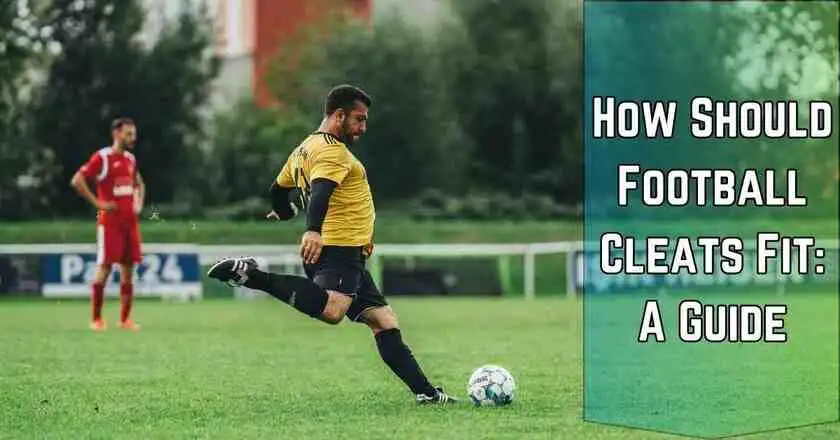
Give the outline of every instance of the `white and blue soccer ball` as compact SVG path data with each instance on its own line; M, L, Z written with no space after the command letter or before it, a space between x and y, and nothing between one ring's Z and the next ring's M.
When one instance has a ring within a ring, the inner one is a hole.
M507 405L513 402L515 394L516 386L514 378L505 368L495 365L484 365L475 370L468 381L467 390L469 396L472 402L477 406L500 406Z

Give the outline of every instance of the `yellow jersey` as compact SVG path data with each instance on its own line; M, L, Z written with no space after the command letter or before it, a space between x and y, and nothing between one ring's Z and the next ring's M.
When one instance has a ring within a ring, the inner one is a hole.
M343 143L331 134L319 132L310 135L293 150L275 180L279 186L288 188L297 187L306 195L307 201L311 190L311 182L320 178L335 182L337 186L330 198L321 233L324 245L341 246L366 246L372 243L375 215L375 210L372 195L364 166Z

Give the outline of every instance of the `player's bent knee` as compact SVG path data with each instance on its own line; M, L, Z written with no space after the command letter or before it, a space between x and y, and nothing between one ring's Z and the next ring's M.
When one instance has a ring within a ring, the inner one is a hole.
M343 319L345 315L341 311L333 309L325 309L320 318L324 323L335 325L339 324Z
M382 331L399 328L399 323L396 315L388 305L384 307L378 307L370 309L364 312L362 318L375 335L376 334Z
M340 323L344 318L349 307L352 302L352 298L346 295L336 291L328 290L328 300L324 310L319 318L326 323L335 325Z

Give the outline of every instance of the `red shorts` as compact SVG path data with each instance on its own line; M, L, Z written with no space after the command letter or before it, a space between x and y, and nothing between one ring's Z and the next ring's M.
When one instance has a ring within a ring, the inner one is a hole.
M138 223L134 222L129 223L109 224L97 224L97 264L132 263L136 264L142 261L141 244L141 240Z

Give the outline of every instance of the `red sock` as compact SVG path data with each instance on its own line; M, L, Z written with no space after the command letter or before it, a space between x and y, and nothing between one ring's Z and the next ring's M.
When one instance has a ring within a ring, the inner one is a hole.
M94 321L101 319L101 313L103 304L104 294L104 284L94 283L92 285L91 303L92 305L92 317Z
M121 322L125 322L129 319L131 311L133 299L133 284L120 284L121 309L120 318Z

